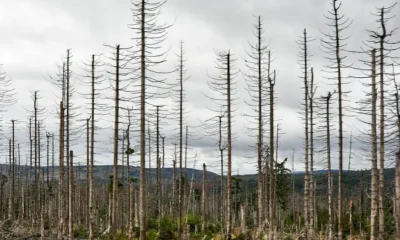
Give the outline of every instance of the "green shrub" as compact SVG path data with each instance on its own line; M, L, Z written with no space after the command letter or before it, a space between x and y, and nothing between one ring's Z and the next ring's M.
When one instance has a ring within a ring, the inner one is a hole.
M83 226L79 226L79 227L74 228L74 234L73 234L75 238L79 238L86 239L88 238L88 233L84 227Z
M146 234L148 240L158 240L158 231L154 229L150 229L152 230L149 230Z

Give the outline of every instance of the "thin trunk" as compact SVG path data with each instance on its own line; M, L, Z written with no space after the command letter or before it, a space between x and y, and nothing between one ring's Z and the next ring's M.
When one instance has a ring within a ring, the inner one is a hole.
M396 154L396 165L395 184L395 210L396 230L396 239L400 239L400 223L399 225L400 217L400 152L399 150Z
M39 196L38 189L37 187L39 182L38 179L38 173L37 175L38 167L38 147L37 138L38 140L37 131L38 127L37 126L37 91L35 91L34 96L34 152L35 156L34 169L34 174L35 178L34 182L35 194L34 192L35 199L36 203L35 201L34 219L37 220L37 215L39 214L38 210Z
M220 168L221 174L220 176L221 178L220 201L220 216L221 226L223 229L223 225L225 213L225 203L224 198L225 194L224 189L224 175L223 154L225 147L222 146L222 116L218 116L219 120L219 144L220 158L220 162L221 170Z
M376 104L377 100L376 81L376 51L375 48L372 52L372 78L371 89L371 103L372 107L371 114L372 119L371 122L371 151L372 149L371 156L371 215L370 217L371 221L371 226L370 232L371 240L375 240L377 236L377 231L376 233L377 228L378 202L378 179L377 160L378 156L377 155L377 121Z
M146 200L145 189L146 185L145 176L145 143L146 145L145 136L145 106L146 96L145 92L146 88L146 45L145 41L146 35L145 23L146 23L145 5L146 1L142 0L140 8L141 6L140 28L141 32L140 51L140 84L141 88L140 103L140 181L139 194L140 198L139 205L140 209L139 213L140 223L140 240L146 240Z
M41 240L44 240L45 238L44 216L45 212L45 201L42 200L41 203L42 201L40 208L40 224ZM44 172L45 171L41 170L41 176L40 179L39 177L41 192L42 190L44 194Z
M93 198L93 183L94 179L93 175L94 159L94 143L95 121L95 85L95 57L96 56L92 55L92 73L91 86L92 90L91 95L91 114L90 119L91 117L90 144L90 153L89 174L89 240L91 240L94 238L93 233L94 216L95 212L94 213Z
M309 148L309 137L308 139L309 133L309 127L308 120L309 122L308 111L309 106L308 103L308 61L307 56L308 58L307 33L305 28L304 31L304 73L304 80L303 78L305 92L304 94L305 102L304 106L305 110L305 148L304 146L305 152L305 164L304 187L304 212L305 232L306 238L308 237L309 229L309 174L309 160L308 162L309 154L308 152Z
M232 170L232 150L231 127L231 87L230 64L230 54L228 51L227 58L227 117L228 137L227 135L228 143L228 163L227 186L227 208L226 206L227 214L227 240L231 240L232 238L232 178L231 174Z
M349 212L349 217L350 233L350 238L353 238L354 234L354 230L353 215L354 208L353 207L353 202L354 201L350 200L349 209L350 207Z
M206 230L206 194L206 165L207 164L203 163L203 168L202 185L202 213L201 217L202 225L202 230L201 230L203 235L205 234Z
M69 169L70 164L69 163L70 159L69 155L70 151L70 104L70 56L70 50L67 50L66 74L66 123L65 127L66 133L66 154L67 166ZM67 174L67 179L69 179L70 170L68 169ZM70 191L69 186L71 185L67 184L67 192L69 192ZM68 208L67 211L70 212L69 205L68 203L66 206ZM69 217L69 215L66 216Z
M315 195L314 180L314 121L314 115L313 117L314 111L314 96L315 92L314 85L314 77L313 68L311 68L311 77L309 93L309 102L310 124L310 134L309 132L310 140L310 157L309 155L310 165L310 193L309 199L310 201L309 205L310 209L309 220L309 226L311 238L314 234L315 226L314 216L315 212L314 211L314 199Z
M178 200L179 204L178 211L179 212L178 217L178 229L179 239L182 239L182 220L183 214L182 216L183 202L183 176L182 171L183 149L183 47L181 42L180 55L179 82L180 86L179 93L179 181Z
M328 212L329 216L328 223L328 234L329 240L333 240L333 179L331 167L331 149L330 118L330 102L332 95L329 91L327 98L326 96L326 126L327 134L326 132L327 142L327 154L328 176Z
M64 220L63 211L64 207L63 205L64 199L63 190L64 182L63 184L64 174L64 112L63 103L61 100L60 105L60 118L59 139L59 164L58 191L58 232L57 239L60 240L62 239L64 224Z
M361 171L360 176L360 233L361 237L364 237L364 171Z
M262 181L263 181L262 160L263 135L263 105L262 98L263 100L262 91L263 87L262 64L262 52L261 45L262 43L261 18L259 15L258 22L257 34L258 46L257 52L258 56L257 60L258 62L257 66L258 68L258 230L260 235L263 228L263 224L265 220L264 209L264 197Z
M156 164L157 162L156 169L156 187L157 207L157 215L159 223L159 226L161 223L161 199L160 201L161 193L161 177L160 173L161 163L159 147L159 139L160 135L159 130L159 106L157 106L156 109L156 136Z
M172 195L171 212L172 218L175 219L176 215L176 210L175 212L176 206L176 172L176 161L177 160L173 160L173 166L172 183ZM176 159L176 144L175 147L175 153L174 158Z
M68 186L69 184L68 193L68 206L69 204L68 213L68 238L69 240L73 240L74 239L73 224L73 151L71 150L69 155L70 159L69 164L69 171Z
M130 110L128 110L128 124L126 132L127 145L126 150L127 148L126 156L127 166L126 183L128 184L129 188L129 192L127 202L128 200L129 205L128 230L128 236L130 240L132 238L133 230L133 217L135 196L134 191L134 186L133 181L130 180L130 157L131 153L130 142L130 127L131 123L130 114Z
M8 202L9 200L8 209L8 219L11 221L13 221L13 203L12 205L13 200L12 183L12 181L8 180L9 182L9 195ZM9 157L8 174L8 179L11 177L12 173L12 155L11 150L12 152L11 141L13 140L9 139Z
M385 152L385 105L384 75L385 54L384 52L385 48L384 43L387 36L385 23L386 19L384 17L384 7L381 10L381 16L380 22L383 33L379 36L380 40L380 46L379 50L380 54L379 59L379 64L380 72L379 70L380 84L380 125L379 123L380 129L379 145L380 154L379 158L380 162L379 175L379 189L378 193L379 195L378 199L379 205L379 239L386 239L385 228L385 222L384 199L384 192L385 188L384 184Z
M110 231L113 239L116 239L116 212L118 184L118 138L119 116L119 69L120 45L116 45L116 58L115 91L115 100L114 133L114 137L113 170L113 179L112 198L112 202L111 223L111 227Z
M207 196L206 189L206 165L207 164L203 163L203 179L201 189L201 233L204 235L206 231L206 200Z
M338 210L337 208L338 214L338 239L341 240L343 239L342 213L343 203L342 197L343 195L342 176L343 172L343 114L342 99L343 95L342 90L342 74L341 63L342 59L340 55L341 44L340 43L340 32L339 19L338 13L337 0L333 0L334 21L335 33L335 51L337 67L336 72L337 70L338 84L338 93L339 129L339 163L338 186Z
M274 199L275 197L275 175L274 171L275 167L274 154L274 103L274 90L275 80L276 75L274 70L274 74L273 79L269 76L269 94L270 106L269 104L270 110L270 154L269 152L270 160L269 158L270 164L270 183L269 181L270 187L270 222L270 231L269 233L270 239L275 239L275 217L276 211Z

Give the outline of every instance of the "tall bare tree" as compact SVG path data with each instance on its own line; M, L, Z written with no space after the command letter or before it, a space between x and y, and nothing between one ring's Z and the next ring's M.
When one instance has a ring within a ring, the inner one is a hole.
M378 178L377 161L378 157L377 152L377 119L376 104L377 100L376 75L376 50L372 50L372 63L371 86L371 104L372 108L371 113L372 111L371 118L372 116L371 125L371 157L372 155L371 162L371 211L370 220L371 218L370 232L371 240L376 239L377 235L377 228L378 206Z
M133 23L129 27L137 33L137 37L132 38L137 42L137 51L135 51L136 61L137 66L134 68L138 73L140 92L140 169L140 201L139 205L140 209L140 240L146 240L146 201L145 188L146 184L145 173L145 130L146 108L146 91L147 87L155 87L164 80L157 79L148 75L147 72L152 71L152 72L157 71L154 68L165 61L164 57L166 52L155 52L154 49L160 49L163 42L166 38L167 30L169 26L168 24L161 24L157 21L156 21L159 15L158 13L166 1L159 1L133 0L132 3Z
M235 100L235 90L236 80L234 80L234 76L238 73L234 66L235 61L232 57L230 51L222 51L217 54L216 69L221 72L216 76L212 77L212 81L208 83L209 87L215 92L215 96L209 96L213 102L217 102L221 108L221 106L226 107L227 119L227 166L228 169L227 174L227 184L226 188L227 192L226 203L226 237L228 240L232 239L232 212L233 208L232 201L232 106ZM215 111L219 111L219 109Z
M346 30L348 29L352 22L351 20L340 13L342 4L341 4L340 0L331 0L331 4L332 8L325 17L328 21L327 25L330 27L331 31L323 33L324 37L321 41L322 47L327 55L326 58L329 63L324 67L334 75L326 77L328 80L336 82L337 86L338 100L338 106L339 142L339 162L338 185L338 198L337 196L338 206L337 210L338 214L338 239L343 240L343 183L342 179L343 173L343 150L344 146L343 139L343 122L344 112L343 114L344 106L343 104L346 91L342 88L345 83L343 75L343 68L348 67L342 62L345 58L344 54L346 45L347 36L344 36Z
M300 52L298 55L298 60L301 67L302 72L303 76L301 76L303 82L304 94L304 104L302 104L304 109L305 133L305 142L304 146L305 154L304 152L305 162L304 187L304 219L306 232L305 232L308 237L309 227L309 191L310 187L309 174L309 102L308 104L309 96L309 78L308 80L309 68L310 55L309 48L309 42L313 40L308 36L305 28L303 34L297 42L300 48Z
M263 150L262 152L264 137L264 131L263 126L266 124L264 119L266 114L263 108L266 104L268 94L267 90L268 78L268 61L270 60L268 57L269 46L266 44L263 36L264 32L263 24L260 15L257 22L254 26L255 30L253 33L256 39L255 43L250 45L250 50L247 54L246 65L248 68L250 73L245 73L245 77L247 81L247 86L251 100L248 104L252 109L255 108L255 114L249 114L249 117L255 118L257 127L250 130L255 130L257 139L257 155L258 177L258 231L261 235L264 228L265 219L264 206L265 202L263 189L263 177L262 160Z
M329 240L333 239L333 223L334 225L333 218L334 213L333 210L333 180L331 160L331 117L332 119L331 112L331 103L332 97L334 93L328 92L329 93L325 96L321 97L321 99L324 103L325 113L321 116L325 117L325 125L321 127L326 131L325 135L326 139L326 149L327 159L328 181L328 234L328 238Z

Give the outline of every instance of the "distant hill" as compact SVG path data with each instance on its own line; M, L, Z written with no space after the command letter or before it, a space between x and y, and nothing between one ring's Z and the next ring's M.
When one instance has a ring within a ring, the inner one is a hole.
M96 165L93 170L94 174L94 178L96 182L103 181L108 181L110 175L113 175L113 165ZM188 168L185 170L183 170L183 174L187 179L191 179L194 173L194 181L201 181L202 177L202 170ZM74 172L74 176L76 179L85 180L86 178L86 166L74 166L73 170ZM135 166L131 166L129 175L132 177L139 178L140 172L139 167ZM172 179L173 173L173 168L164 168L163 175L164 179ZM126 167L119 164L118 169L118 174L120 179L125 178L126 176ZM156 168L146 168L146 177L155 178L156 174ZM0 171L3 175L8 176L8 164L0 164ZM21 176L24 177L29 176L29 166L21 166ZM212 172L207 172L207 178L210 180L219 180L220 176ZM55 166L54 171L54 175L56 179L58 179L59 171L58 166ZM18 176L18 171L16 166L15 169L15 175ZM52 169L53 168L49 167L49 173L51 177ZM47 170L46 166L42 168L46 174ZM177 169L176 175L180 171ZM34 171L32 168L32 173Z
M348 192L350 191L359 189L361 172L360 170L353 170L349 171L343 171L343 183ZM98 165L94 167L94 178L97 183L109 181L109 176L113 174L113 165ZM314 172L314 177L317 182L319 191L326 192L327 188L327 170L318 170ZM244 175L234 175L234 176L243 180L244 184L250 188L256 188L258 174L246 174ZM183 170L183 174L189 182L192 177L194 173L194 182L201 182L202 176L202 170L187 168L189 169ZM296 172L292 175L294 176L295 190L300 193L303 191L304 183L304 172ZM395 176L395 168L385 169L385 186L390 189L392 188ZM75 177L83 181L86 179L86 166L74 166L74 171ZM368 189L371 179L371 175L370 170L365 170L364 175L365 189ZM220 181L220 175L207 171L207 177L208 181ZM164 179L172 179L173 173L173 168L164 168L163 175ZM146 174L147 178L155 179L156 173L156 168L146 168ZM133 165L130 169L130 177L139 178L139 168ZM119 166L119 178L122 179L126 177L126 167ZM24 177L29 175L29 166L21 166L21 176ZM6 177L8 174L8 165L4 164L0 164L0 170ZM338 170L332 170L334 179L334 188L337 189L337 184ZM55 167L54 172L55 178L58 179L58 167ZM16 177L17 175L17 166L16 168ZM51 174L51 166L50 168L50 176ZM46 168L42 168L46 172ZM178 168L176 172L178 175Z

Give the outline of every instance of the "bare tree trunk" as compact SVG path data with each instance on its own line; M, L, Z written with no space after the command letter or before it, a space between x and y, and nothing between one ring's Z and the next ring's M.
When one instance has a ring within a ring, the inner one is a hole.
M94 142L95 120L95 67L95 55L92 55L92 77L91 86L92 90L91 97L91 128L90 135L91 133L90 140L90 147L89 180L89 240L91 240L94 238L93 233L94 216L95 212L94 213L93 198L93 183L94 179L93 175L94 159Z
M371 145L372 143L371 150L372 150L371 155L371 198L371 217L370 215L371 223L371 227L370 232L371 240L375 240L377 236L377 217L378 211L377 213L378 207L378 179L377 160L378 156L377 155L377 123L376 104L377 100L376 83L376 51L375 48L372 52L372 70L371 97L372 103L371 101L372 109L371 113L372 118L371 125Z
M37 110L38 112L37 105L37 91L35 91L34 96L34 150L35 154L34 171L35 178L34 182L35 190L34 197L35 195L35 202L34 218L36 221L39 213L40 215L39 210L39 205L38 207L39 200L38 183L39 185L37 170L38 172L38 145L37 140L38 142L37 129L38 131L37 123L38 125L37 118Z
M308 152L309 148L309 133L308 129L309 127L308 120L309 122L308 111L309 106L308 103L308 94L309 96L308 87L308 54L307 37L307 33L305 28L303 34L304 44L303 50L304 52L304 80L303 78L305 93L304 99L305 103L304 105L305 111L305 148L304 146L305 152L305 164L304 187L304 211L305 233L307 239L309 232L309 190L309 160L308 162L309 154Z
M335 31L335 48L337 68L336 73L337 71L338 85L338 94L339 126L339 163L338 186L338 210L337 208L338 214L338 239L341 240L343 239L342 213L343 205L343 198L342 200L343 194L342 178L343 168L343 111L342 100L343 96L342 89L342 64L341 66L342 58L340 55L340 51L341 47L340 43L341 39L340 32L339 19L338 10L340 6L337 6L337 0L333 0L333 9L335 20L334 18L335 25L334 23Z
M89 240L93 240L94 236L93 230L94 220L95 216L93 200L94 192L94 177L93 173L94 163L94 108L94 100L92 97L92 107L91 126L90 151L89 172L89 201L88 199L89 205Z
M396 154L396 165L395 184L395 212L396 230L396 239L400 239L400 195L400 152L399 150Z
M73 151L71 150L69 155L70 159L69 164L69 171L68 186L69 184L68 193L68 206L69 204L68 213L68 238L69 240L73 240L74 239L73 224L73 182Z
M240 215L241 231L242 233L246 234L247 231L246 226L246 220L245 215L246 209L245 211L245 206L243 203L240 207Z
M127 200L129 204L128 231L128 235L129 239L132 238L133 230L133 221L134 203L135 199L134 188L133 178L131 182L130 175L130 155L134 153L132 151L131 153L130 142L130 130L131 120L130 109L128 109L128 124L126 132L127 146L126 158L127 164L127 168L126 183L127 183L129 187L129 191L128 198Z
M85 218L87 227L88 227L89 233L90 236L90 228L89 224L90 220L90 201L89 197L90 193L90 154L90 137L89 133L90 131L89 124L90 118L87 118L86 121L86 195L87 199L85 212L86 214Z
M179 82L180 86L179 93L179 180L178 201L179 205L178 210L178 231L179 239L182 239L182 218L183 216L182 211L184 206L183 205L183 175L182 171L183 151L183 47L181 42L180 52L179 75Z
M361 171L360 178L360 233L361 237L364 237L364 171Z
M385 228L385 222L384 199L384 194L385 188L384 184L385 152L385 103L384 76L385 52L385 48L384 43L387 36L385 22L387 21L384 17L384 7L381 10L381 16L380 22L383 33L379 36L380 40L380 45L379 50L380 54L379 59L379 64L380 72L379 70L380 82L380 134L379 141L380 139L379 148L379 157L380 161L379 176L379 189L378 193L379 211L379 239L386 239Z
M110 232L112 238L116 240L116 212L118 184L118 138L119 116L119 69L120 45L116 45L116 59L115 92L115 109L114 124L114 152L113 159L114 157L113 164L114 162L113 171L113 180L112 197L111 226Z
M62 239L64 224L64 219L63 212L64 206L63 202L64 202L63 188L64 182L63 184L64 174L64 110L63 103L61 100L60 105L60 118L59 139L59 171L58 202L58 232L57 239L60 240Z
M228 137L227 135L228 141L228 163L227 186L227 209L226 207L227 213L227 240L231 240L232 238L232 179L231 175L232 169L232 151L231 128L231 91L230 60L230 55L229 51L226 57L227 57L227 117Z
M165 211L164 211L165 206L164 197L164 187L162 183L164 182L164 173L165 149L165 136L160 138L162 138L162 162L161 179L161 189L160 187L161 195L160 199L161 203L161 216L164 217L165 215Z
M269 75L269 84L270 116L270 171L270 206L270 224L269 239L275 239L275 224L276 206L274 201L275 197L275 176L274 169L275 171L274 148L274 93L275 77L275 72L274 70L274 75L272 79Z
M140 205L139 207L140 202L139 198L140 198L139 194L137 194L137 192L134 188L134 194L133 198L135 199L135 215L134 224L136 228L140 227L140 216L139 218Z
M146 96L145 92L146 80L146 50L145 35L146 37L145 26L146 18L145 11L145 0L142 0L140 8L141 8L141 23L140 27L141 31L140 51L140 63L141 61L140 70L140 76L141 80L140 85L141 85L140 108L140 188L139 192L140 200L139 205L140 209L139 213L140 223L140 240L146 240L146 206L145 204L146 200L145 189L146 185L145 176L145 117L145 102Z
M257 52L258 54L257 65L258 69L258 230L260 235L261 233L265 219L264 208L264 196L262 182L263 180L262 161L263 133L263 97L262 92L263 88L262 63L262 51L261 47L262 43L262 31L261 18L259 15L258 22L257 34L258 46Z
M327 154L328 176L328 212L329 216L328 223L328 236L329 240L333 240L333 179L331 167L331 149L330 118L330 102L332 95L330 91L325 99L326 101L326 126L327 134L326 132L327 142Z
M41 240L44 240L45 238L45 229L44 224L45 206L45 202L42 198L41 202L40 211L40 224ZM41 174L40 183L41 192L43 191L44 194L44 172L45 171L41 170Z
M353 207L353 202L354 201L350 200L349 209L349 217L350 233L350 237L351 239L354 235L354 230L353 215L354 208Z
M70 164L69 163L70 159L69 155L70 151L70 89L70 56L70 51L68 48L67 52L66 73L66 122L65 126L66 136L66 144L65 142L66 148L66 154L67 166L69 169ZM70 171L68 169L67 174L67 179L69 179L70 178L69 173L70 175ZM68 193L70 191L69 186L71 185L67 184L67 189ZM70 212L69 208L69 204L66 204L67 210L69 212ZM69 215L65 216L69 218Z
M224 189L224 170L223 159L224 155L223 153L225 149L225 146L223 146L222 141L222 117L224 116L218 116L219 120L219 149L220 153L221 177L220 175L221 179L220 200L220 217L222 232L223 230L223 225L225 213L225 203L224 198L225 194Z
M207 164L203 163L203 168L202 185L202 220L202 230L201 230L203 235L205 234L206 230L206 194L206 165Z
M171 210L171 214L174 219L176 216L176 210L175 212L176 206L176 200L177 202L176 195L176 164L176 160L174 160L173 161L173 168L172 185L172 197ZM175 159L176 159L176 144L175 146Z
M309 205L310 209L309 218L309 228L311 237L315 236L314 235L314 231L316 226L315 221L315 213L314 211L315 199L314 172L314 121L314 115L313 117L314 111L314 96L315 92L314 85L314 77L313 68L311 68L311 79L309 93L309 103L310 125L310 134L309 132L310 140L310 154L309 158L310 162L310 173L309 180L310 194L309 198L310 202Z
M159 130L159 106L156 106L156 136L156 164L156 184L157 210L157 214L159 225L159 230L160 232L161 216L161 173L160 175L161 169L161 163L159 147L159 139L160 135Z
M129 196L130 194L129 201L129 223L128 238L131 239L133 234L133 219L134 210L135 192L133 182L130 181L129 184Z

